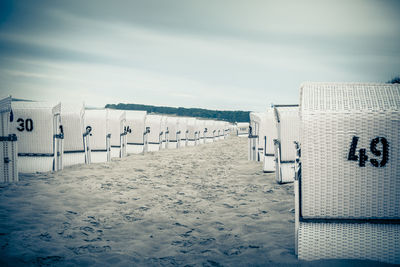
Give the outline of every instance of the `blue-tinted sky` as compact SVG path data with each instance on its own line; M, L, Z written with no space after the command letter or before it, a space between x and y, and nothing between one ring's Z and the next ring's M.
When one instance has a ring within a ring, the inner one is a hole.
M272 103L279 104L298 103L300 84L305 81L331 81L386 82L400 73L400 1L369 0L297 1L218 0L180 1L81 1L15 1L0 0L0 76L1 96L11 94L15 97L49 101L66 100L85 101L87 105L101 106L107 103L130 103L234 110L238 109L261 111Z

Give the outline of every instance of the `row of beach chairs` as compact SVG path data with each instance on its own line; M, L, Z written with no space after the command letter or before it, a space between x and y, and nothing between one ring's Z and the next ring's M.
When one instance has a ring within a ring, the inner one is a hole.
M304 260L335 259L353 259L370 260L400 265L400 85L356 83L304 83L300 89L300 105L275 105L263 113L252 113L249 134L249 159L263 161L263 171L274 172L278 183L294 182L295 200L295 241L298 258Z
M203 120L187 117L178 117L149 114L145 111L130 111L110 109L86 109L84 104L49 103L21 101L12 101L11 96L0 100L0 112L1 122L0 127L1 141L0 152L4 159L0 161L1 173L1 182L11 182L18 181L18 173L30 173L54 171L59 171L64 167L79 164L85 164L107 162L116 157L122 158L128 154L143 153L165 149L176 149L187 146L194 146L215 141L226 138L229 134L232 125L227 122L214 120Z

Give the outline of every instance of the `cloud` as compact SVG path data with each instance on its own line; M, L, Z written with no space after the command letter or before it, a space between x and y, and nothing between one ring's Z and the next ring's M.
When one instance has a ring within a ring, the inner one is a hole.
M313 1L305 1L187 1L122 1L118 2L100 1L43 1L36 3L20 1L14 4L12 13L0 25L0 77L8 92L20 97L27 95L38 98L85 98L92 105L120 102L213 108L262 110L271 103L294 103L298 101L298 87L304 80L327 81L387 81L392 75L400 72L400 35L400 19L397 14L399 2L362 1Z

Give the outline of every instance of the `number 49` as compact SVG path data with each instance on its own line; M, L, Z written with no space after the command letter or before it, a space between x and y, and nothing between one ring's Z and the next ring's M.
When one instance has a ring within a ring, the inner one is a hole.
M389 144L386 138L382 137L377 137L372 139L370 143L370 150L372 154L378 157L382 157L380 161L371 157L370 162L374 167L384 167L387 163L389 159ZM367 153L365 148L359 149L359 155L356 155L356 151L359 137L353 136L348 156L348 161L358 161L360 167L365 167L365 164L368 159ZM382 145L382 151L377 148L377 146L380 142Z

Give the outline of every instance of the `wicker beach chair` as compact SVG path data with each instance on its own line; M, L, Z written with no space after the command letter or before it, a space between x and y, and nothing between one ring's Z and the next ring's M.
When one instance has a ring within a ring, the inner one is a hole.
M179 119L176 117L168 117L167 125L168 127L168 132L169 140L167 148L170 149L176 149L180 147L180 141L181 133L179 130Z
M274 108L274 115L277 134L277 139L274 139L275 161L275 170L276 181L281 184L282 183L294 182L295 171L294 169L295 157L295 151L294 142L299 140L299 118L298 113L299 109L298 105L276 105Z
M165 149L167 146L168 140L168 130L167 123L168 117L166 116L162 116L161 125L161 149Z
M11 103L12 99L11 96L0 100L0 154L2 157L0 160L0 170L1 174L0 179L0 183L18 182L18 162L17 153L18 149L17 144L17 136L11 132L11 124L14 119L13 113L11 107Z
M396 264L400 263L400 86L387 84L335 83L304 83L300 90L300 111L301 129L299 155L295 185L295 214L296 248L299 259L306 260L331 259L357 259L378 261Z
M57 171L62 170L63 166L63 137L64 139L63 127L61 123L61 103L54 104L50 103L17 101L11 103L13 114L12 131L16 133L18 140L18 166L19 172L26 173Z
M109 127L111 134L110 145L111 143L111 158L121 158L127 155L126 149L127 145L127 134L130 129L126 123L126 112L122 110L108 109L108 119Z
M90 164L90 148L89 144L90 132L90 126L87 130L85 127L85 107L84 103L77 104L75 103L62 103L61 108L61 118L63 126L64 134L64 148L63 163L64 167L79 164Z
M163 132L161 127L162 125L162 116L160 115L147 115L146 120L146 127L149 127L148 140L148 151L158 151L161 149L162 143L162 138Z
M187 146L193 146L197 145L198 132L197 131L197 121L199 121L195 118L188 118L187 123L188 136L187 139Z
M138 111L126 110L126 124L130 131L128 131L126 136L127 140L127 154L132 154L130 153L137 154L144 153L147 149L147 135L145 126L147 113L146 111Z
M248 160L253 161L260 161L260 158L259 154L260 150L263 150L263 146L260 146L260 139L262 139L262 136L260 136L260 129L262 125L264 122L264 115L266 115L262 113L252 112L250 114L250 122L248 140L249 147L248 148Z
M250 127L249 123L237 123L236 126L237 136L242 137L248 137L249 133L249 125Z
M108 111L107 109L103 109L99 110L85 110L85 129L89 131L90 136L89 145L90 156L89 158L90 162L96 163L107 162L111 160L111 132L109 124Z
M274 118L274 110L273 108L269 108L265 113L264 122L264 128L263 126L264 132L264 136L262 141L263 143L263 171L267 173L276 171L275 170L275 154L274 139L277 139L277 131Z

